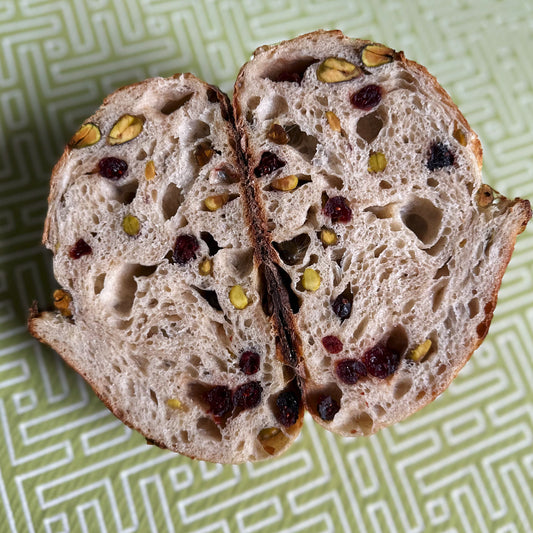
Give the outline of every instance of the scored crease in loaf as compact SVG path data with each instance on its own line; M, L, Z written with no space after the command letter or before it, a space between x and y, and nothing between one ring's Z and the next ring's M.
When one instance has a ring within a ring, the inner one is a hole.
M237 77L234 95L235 131L229 118L229 102L219 91L189 75L149 80L114 92L88 121L99 125L103 140L79 151L68 148L53 172L44 242L53 251L56 280L72 295L73 318L33 310L29 326L33 334L53 347L83 376L115 414L157 444L192 457L226 463L260 460L283 452L299 434L303 413L301 406L294 425L281 425L276 400L283 390L301 390L305 406L321 425L341 435L367 435L408 416L443 392L487 333L502 276L517 238L531 216L529 202L496 195L492 204L480 206L482 148L475 133L435 79L422 67L395 52L394 60L343 83L322 83L316 72L327 57L340 57L362 68L361 51L368 42L350 39L337 32L315 32L275 46L259 48ZM384 380L370 375L346 385L335 372L336 363L348 357L359 359L378 344L401 354L398 368ZM259 406L235 411L221 422L211 413L204 394L217 384L232 388L258 379L263 387ZM118 146L106 146L104 136L124 112L144 117L143 131L136 139ZM170 253L179 234L195 234L201 246L196 258L185 265L173 264ZM126 176L112 183L96 175L98 160L111 154L129 161ZM351 221L333 224L322 208L326 197L344 196L352 212ZM353 94L371 82L382 88L382 100L370 110L357 109L349 102ZM428 157L436 142L453 152L453 165L428 169ZM239 355L254 349L261 357L260 371L250 377L239 370ZM350 317L342 321L332 310L332 301L348 289L353 299ZM265 152L275 153L285 166L259 177L256 171ZM215 151L211 160L199 168L194 159L194 147L208 139ZM229 288L241 284L251 304L237 311L228 299ZM69 260L68 249L81 236L92 246L92 255ZM132 238L121 229L121 220L132 213L142 222L140 234ZM306 267L320 274L320 287L312 292L301 285ZM226 193L230 201L216 212L205 209L204 198ZM330 421L319 415L318 402L330 397L339 409ZM277 191L275 179L297 174L299 185L292 191ZM369 156L377 151L386 155L386 167L378 172L369 172ZM321 340L334 335L343 343L340 353L327 353ZM267 136L274 124L283 127L289 142L278 144ZM429 338L431 346L422 361L414 362L408 355ZM323 227L334 228L337 244L325 247L319 236ZM213 261L213 276L199 275L199 262L210 255ZM296 238L300 252L287 261L282 245ZM157 177L144 180L144 167L153 159ZM228 166L236 180L220 180L220 165ZM326 114L334 111L343 129L333 130ZM278 81L281 74L295 70L302 80ZM168 406L172 398L181 401L180 410Z

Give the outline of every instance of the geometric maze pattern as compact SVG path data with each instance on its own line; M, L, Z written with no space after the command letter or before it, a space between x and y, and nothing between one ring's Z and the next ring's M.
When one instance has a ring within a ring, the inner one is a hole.
M374 2L335 0L54 0L7 0L0 2L0 421L0 521L3 531L58 532L305 532L309 531L488 532L533 532L533 227L521 236L503 283L497 310L488 338L446 393L415 416L370 438L346 439L335 437L308 420L300 438L287 454L270 462L232 467L196 462L146 445L141 437L118 422L79 377L51 351L31 338L25 328L27 309L34 298L46 307L54 286L49 253L40 246L50 171L71 134L113 88L148 77L188 70L230 92L236 73L255 47L319 28L339 28L349 35L383 41L429 67L454 98L484 142L485 180L508 196L533 197L533 4L525 0L499 2L407 0Z

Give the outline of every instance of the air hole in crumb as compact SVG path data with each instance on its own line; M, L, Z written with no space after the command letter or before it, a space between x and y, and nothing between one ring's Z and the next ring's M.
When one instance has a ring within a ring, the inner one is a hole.
M180 440L184 443L190 443L189 434L186 430L180 430L179 434L180 436Z
M409 343L407 332L403 326L399 325L393 328L386 343L387 347L401 355L405 352Z
M396 203L391 203L384 206L370 206L364 209L364 212L370 212L374 214L378 219L385 219L394 217L396 210Z
M233 268L234 273L237 278L243 279L250 275L253 268L253 249L244 249L232 251L229 258L229 262Z
M268 67L261 75L262 78L267 78L274 82L285 81L291 81L300 83L307 68L319 60L309 56L300 56L302 57L286 58L279 58L275 61L269 62Z
M438 239L434 245L429 248L423 250L427 253L432 256L436 256L444 249L446 245L448 240L446 236L443 235Z
M197 420L197 429L201 432L208 438L215 441L220 442L222 439L222 437L220 429L214 421L209 418L202 417Z
M447 366L445 364L441 364L437 370L436 375L440 375L444 373L447 369Z
M122 269L112 288L108 290L115 290L113 307L118 313L124 315L128 314L131 310L137 289L137 282L135 278L151 276L157 268L157 265L147 266L139 264L126 264Z
M201 239L207 244L210 256L214 256L221 248L218 244L218 242L216 241L211 233L204 231L203 230L200 234Z
M414 307L416 303L416 300L412 299L411 299L405 303L402 308L402 313L405 314L409 313Z
M318 207L313 205L309 207L306 216L305 225L316 229L320 227L317 216L319 211Z
M371 434L374 423L374 420L367 412L363 412L356 416L354 422L359 428L363 434Z
M475 317L479 312L480 309L479 304L479 299L475 296L468 304L469 312L469 316L471 319Z
M223 311L219 303L218 298L216 291L212 290L207 290L201 289L195 286L191 285L192 288L197 291L200 296L213 308L218 311Z
M157 405L158 405L158 400L155 391L154 392L151 388L150 391L150 397L153 402Z
M439 232L442 219L442 211L438 208L428 199L415 197L400 210L401 219L407 228L412 231L415 235L422 243L429 244L433 242L437 236Z
M443 284L435 290L433 297L432 308L432 312L436 312L443 302L445 290L446 290L447 284Z
M147 152L143 149L141 148L138 153L136 158L138 161L142 161L142 160L146 159L147 155Z
M438 182L435 178L431 177L429 178L428 178L426 182L428 186L432 187L434 188L438 186Z
M381 113L379 109L375 111L364 116L358 120L356 130L358 135L368 143L372 143L376 138L379 134L383 127L384 123L383 119L380 117Z
M391 183L387 182L389 181L381 180L379 184L379 187L384 190L391 189L392 187Z
M443 277L449 277L450 273L448 265L448 262L447 262L437 270L434 276L434 279L439 279Z
M417 402L421 400L426 396L426 392L423 390L421 390L417 395L415 401L417 401Z
M247 108L252 111L256 109L261 101L261 98L258 96L254 96L250 98L249 98L246 105Z
M190 93L175 99L168 99L160 110L162 114L168 115L172 114L177 110L185 105L192 97L194 93Z
M343 180L340 177L331 175L325 175L324 178L326 182L327 186L340 190L343 188L344 184Z
M401 398L411 390L412 384L412 380L410 379L403 379L397 383L394 389L394 393L393 394L395 399L397 400Z
M94 294L96 295L100 294L104 287L104 285L106 277L106 273L101 273L95 278L94 285Z
M273 241L273 245L283 262L288 265L293 266L302 262L305 256L311 240L307 233L301 233L290 240L279 243Z
M374 253L373 254L375 258L377 258L381 255L383 251L387 249L387 245L381 245L374 249Z
M165 191L162 201L162 205L163 215L166 220L168 220L174 216L177 212L184 199L181 188L180 188L175 184L171 182L168 185Z
M132 203L135 198L137 192L138 186L138 181L133 181L120 186L115 186L115 192L114 199L123 204L128 205Z
M189 127L186 137L186 142L191 142L192 144L196 140L202 139L206 137L210 134L210 126L206 123L199 120L195 120L188 125Z
M284 128L289 138L288 145L298 151L306 160L310 161L315 155L318 142L317 138L314 136L306 134L297 124L293 124Z

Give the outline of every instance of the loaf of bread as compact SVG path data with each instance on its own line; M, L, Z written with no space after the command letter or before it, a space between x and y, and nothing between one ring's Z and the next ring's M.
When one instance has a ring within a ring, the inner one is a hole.
M54 272L61 289L55 292L56 311L31 310L29 325L32 334L55 349L89 384L115 415L144 435L152 443L195 458L228 464L260 460L283 453L299 434L305 408L323 427L344 436L367 435L403 419L436 398L449 384L487 334L502 278L518 235L532 216L528 200L508 200L481 182L482 145L456 106L427 70L384 45L346 38L341 32L318 31L271 47L261 47L241 70L235 84L233 117L229 101L219 90L187 74L167 79L155 78L115 91L74 135L53 172L43 243L54 252Z

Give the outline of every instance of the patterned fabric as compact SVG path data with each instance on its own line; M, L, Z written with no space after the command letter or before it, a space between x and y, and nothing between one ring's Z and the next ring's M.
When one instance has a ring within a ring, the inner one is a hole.
M48 306L54 286L50 253L40 246L50 171L71 134L113 88L151 76L190 71L230 92L238 69L257 45L274 42L322 27L342 29L348 35L385 42L428 67L452 95L484 142L486 181L506 195L533 198L533 24L533 4L528 0L450 0L442 3L429 0L352 1L342 0L5 0L0 2L0 327L0 530L39 532L289 532L355 531L366 532L532 532L533 520L533 224L521 236L505 278L490 335L448 391L433 404L411 418L371 438L345 439L328 434L308 419L301 437L286 455L270 462L234 467L196 462L146 445L143 438L117 421L84 383L57 355L31 338L25 328L27 310L34 298Z

